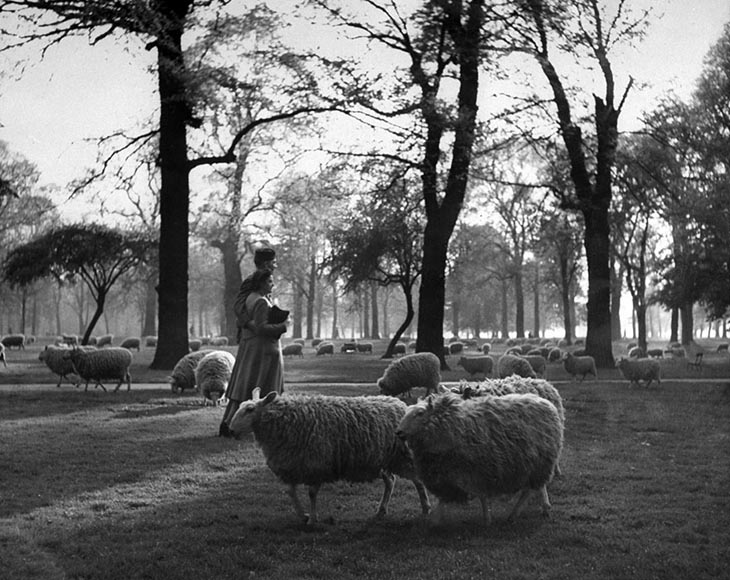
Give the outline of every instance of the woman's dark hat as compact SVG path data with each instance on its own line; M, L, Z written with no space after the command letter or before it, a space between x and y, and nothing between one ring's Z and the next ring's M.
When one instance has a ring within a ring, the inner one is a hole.
M254 263L259 264L268 261L274 260L276 258L276 254L274 250L270 248L261 248L255 250L254 257Z

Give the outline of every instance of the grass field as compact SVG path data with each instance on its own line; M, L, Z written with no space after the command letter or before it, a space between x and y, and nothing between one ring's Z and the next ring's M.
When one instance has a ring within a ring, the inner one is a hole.
M201 406L196 396L173 397L165 384L132 387L132 392L107 393L64 386L57 390L52 375L46 385L18 384L0 376L0 579L43 579L338 578L661 579L728 578L730 550L730 380L709 379L721 370L675 370L695 380L666 380L656 389L630 388L625 382L604 379L577 384L561 381L558 367L551 369L566 406L566 441L561 465L565 474L551 483L552 516L545 520L533 504L514 524L505 521L509 500L495 502L495 522L483 528L477 500L448 510L445 525L433 528L421 517L417 496L409 482L398 481L387 518L371 521L381 494L381 483L323 485L319 498L320 523L311 530L297 522L284 488L267 467L254 441L216 438L222 409ZM350 395L374 392L374 381L387 363L375 357L337 355L326 361L312 356L287 361L290 390ZM10 365L33 365L31 351L25 364L12 359ZM465 375L455 369L453 381Z

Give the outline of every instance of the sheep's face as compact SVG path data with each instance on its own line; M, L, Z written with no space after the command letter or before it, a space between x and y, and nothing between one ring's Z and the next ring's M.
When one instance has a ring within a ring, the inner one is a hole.
M396 433L400 439L407 440L420 430L426 420L431 402L430 396L429 398L409 407L405 414L398 425Z
M230 422L229 428L234 437L238 439L253 432L254 426L254 422L259 418L265 407L267 405L276 399L278 393L274 392L269 393L264 399L258 399L258 389L254 389L254 400L245 401L239 408Z

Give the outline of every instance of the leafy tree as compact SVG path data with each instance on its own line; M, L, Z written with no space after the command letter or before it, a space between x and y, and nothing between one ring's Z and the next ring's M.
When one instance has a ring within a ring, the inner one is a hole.
M96 303L96 309L83 337L83 344L87 342L98 320L104 311L105 302L110 289L124 273L137 266L145 257L151 246L151 241L133 234L128 234L96 224L75 224L52 230L29 242L16 247L9 252L2 265L3 278L13 285L24 286L42 278L53 277L59 281L81 278L88 288Z

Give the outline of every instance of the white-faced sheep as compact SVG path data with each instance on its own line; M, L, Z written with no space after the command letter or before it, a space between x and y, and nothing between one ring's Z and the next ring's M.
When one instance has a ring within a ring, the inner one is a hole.
M317 347L316 352L316 356L328 354L333 355L334 353L334 344L331 342L321 342Z
M537 377L529 362L521 356L507 354L503 354L497 361L497 374L498 378L505 378L515 374L522 377L535 378Z
M113 340L114 336L111 334L107 334L99 337L98 338L97 343L97 347L110 346L112 345Z
M200 361L195 369L195 378L199 392L203 398L205 405L209 401L216 403L224 394L228 384L233 366L235 362L235 357L227 351L221 350L216 350L207 353Z
M405 439L413 453L418 476L439 501L435 514L436 523L442 519L445 503L465 502L474 495L481 501L484 523L489 524L491 520L491 498L499 495L521 493L509 517L515 518L533 489L541 493L543 514L548 514L550 506L546 485L551 481L562 449L563 439L563 425L553 404L533 394L514 394L497 397L488 396L465 400L455 394L447 393L442 395L428 398L410 407L398 426L398 435Z
M182 357L175 365L170 376L166 377L173 393L183 392L187 389L194 389L196 385L195 370L202 358L212 351L210 350L200 350L188 354Z
M563 354L563 363L565 371L571 376L573 381L575 380L578 375L581 375L581 380L582 382L587 374L592 374L595 379L597 376L595 361L593 357L588 355L577 356L569 351Z
M492 375L494 364L494 360L491 356L486 355L482 356L470 357L461 356L457 364L463 367L466 372L471 376L477 374L481 374L486 377Z
M392 397L341 397L317 395L278 395L274 392L259 400L256 388L253 400L244 402L231 420L230 429L236 439L252 431L264 454L268 466L281 481L289 486L289 493L297 515L311 525L317 521L317 494L322 484L342 480L353 482L374 481L379 475L384 481L384 492L375 517L386 515L393 488L396 474L413 481L419 495L423 513L428 515L430 508L428 496L422 483L416 478L411 456L404 444L396 435L396 427L406 411L406 404ZM297 487L300 483L308 486L310 505L309 513L305 514L297 495Z
M5 367L7 368L6 351L5 345L0 342L0 358L2 361Z
M298 343L291 343L282 347L282 356L294 356L303 357L303 346Z
M492 348L490 343L485 343L481 346L481 350L484 355L490 354L489 353L491 349Z
M404 393L409 395L412 388L425 388L427 394L437 391L441 379L439 357L429 352L411 353L391 362L376 383L382 394L396 396Z
M657 348L653 349L648 349L647 352L648 357L655 358L663 358L663 352L661 348Z
M658 360L651 358L628 359L621 357L616 362L616 366L620 371L624 378L630 381L630 385L636 384L639 387L641 381L645 381L646 388L654 381L661 385L661 367Z
M128 349L119 347L109 347L101 350L85 350L78 348L74 348L67 351L64 356L71 361L75 373L87 382L84 390L88 390L89 381L95 381L95 386L100 386L106 390L101 380L114 379L120 380L113 392L118 391L123 382L127 381L127 390L131 390L131 376L129 371L132 360L132 354Z
M530 354L522 356L529 363L533 370L535 374L538 378L544 378L546 373L547 367L547 362L545 358L540 354Z
M9 349L16 348L19 350L25 350L25 335L21 334L12 334L4 336L1 340L2 344Z
M126 348L130 350L135 349L139 352L140 350L140 344L141 342L139 337L131 337L124 339L120 345L121 348Z

